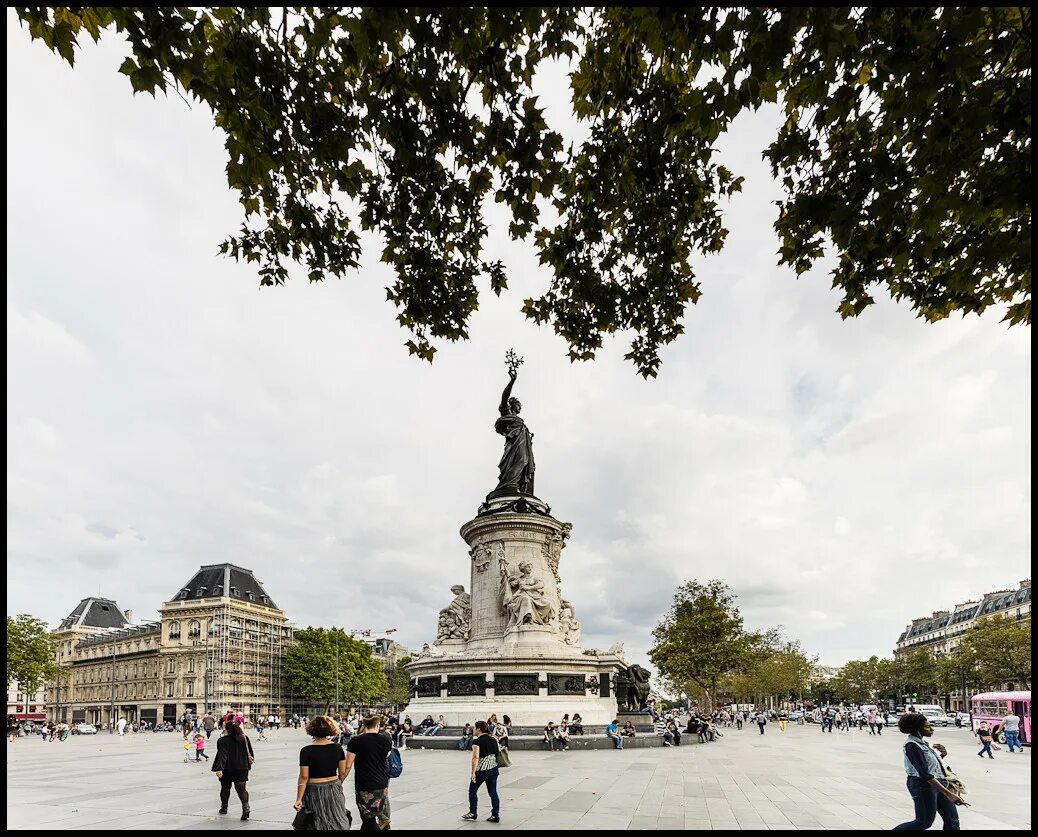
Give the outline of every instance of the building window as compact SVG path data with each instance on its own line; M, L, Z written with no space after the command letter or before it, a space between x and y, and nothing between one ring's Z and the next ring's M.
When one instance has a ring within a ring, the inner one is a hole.
M195 670L195 658L189 658L188 663L188 672L192 674Z
M170 680L167 684L167 697L174 698L174 683Z
M223 593L223 585L216 585L214 588L214 596L221 597Z
M175 661L171 657L168 661L168 674L174 674L175 670Z
M189 626L189 637L194 638L200 636L201 628L199 620L193 620Z
M219 636L220 630L220 618L217 616L212 619L209 625L208 632L208 636Z
M197 590L196 597L199 598L204 598L208 589L204 586L200 586Z
M194 696L194 679L188 680L186 684L187 688L187 692L186 693L189 698Z
M169 626L169 634L168 632L169 639L179 639L181 634L181 630L179 622L171 622Z

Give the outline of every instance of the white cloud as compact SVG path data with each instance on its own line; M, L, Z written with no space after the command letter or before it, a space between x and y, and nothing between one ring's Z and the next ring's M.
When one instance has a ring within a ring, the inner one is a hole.
M471 322L472 342L441 346L433 367L409 359L383 290L391 275L371 253L358 275L313 286L298 277L284 288L259 290L252 270L214 255L220 239L237 225L241 210L224 183L222 141L202 107L130 94L117 44L87 45L72 72L9 19L8 161L8 610L29 610L54 623L97 587L146 618L202 564L228 560L251 568L296 622L399 629L399 639L416 647L429 638L452 583L467 580L469 560L458 531L494 484L501 442L492 429L509 345L527 357L516 389L536 438L538 492L575 531L562 559L563 592L576 605L587 643L643 653L677 583L692 577L728 579L750 626L780 623L829 663L890 650L907 620L1028 575L1030 547L1030 334L988 317L926 324L887 300L847 323L833 312L839 298L821 269L799 279L775 266L774 187L758 154L779 116L774 108L740 118L721 148L727 165L748 177L744 191L728 208L729 239L725 253L696 263L705 296L686 316L686 336L665 350L661 379L644 383L623 359L624 341L610 340L594 364L570 365L557 337L521 318L520 302L549 281L529 247L508 240L498 219L488 249L508 265L512 288L499 299L486 295ZM557 69L541 88L550 114L564 113L563 72Z

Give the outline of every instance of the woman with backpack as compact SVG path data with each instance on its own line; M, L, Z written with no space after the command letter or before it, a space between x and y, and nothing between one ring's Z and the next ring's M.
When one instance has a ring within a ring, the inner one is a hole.
M251 743L239 723L230 720L225 725L225 734L218 739L217 752L211 770L215 772L221 786L220 795L221 805L219 814L227 814L232 784L242 804L241 820L248 820L250 815L249 794L246 787L251 766L254 762L254 754Z

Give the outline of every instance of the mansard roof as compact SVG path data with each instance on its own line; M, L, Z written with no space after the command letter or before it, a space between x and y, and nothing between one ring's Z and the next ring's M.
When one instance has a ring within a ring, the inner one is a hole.
M130 624L122 611L114 600L98 597L89 597L81 600L74 610L59 624L59 630L84 627L89 628L122 628Z
M239 600L252 602L274 608L277 607L251 570L227 563L212 565L203 565L186 584L171 597L170 601L180 601L218 597L228 597Z

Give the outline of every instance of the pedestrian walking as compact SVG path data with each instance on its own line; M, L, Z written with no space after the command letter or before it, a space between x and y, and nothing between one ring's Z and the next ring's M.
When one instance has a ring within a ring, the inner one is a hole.
M196 761L200 761L204 758L207 762L209 758L205 751L205 746L206 738L202 732L195 733L194 746L196 753Z
M211 713L207 712L202 720L202 726L208 741L217 724L216 720Z
M299 770L294 810L307 812L307 830L349 830L353 821L346 805L342 784L347 774L347 756L341 745L335 741L339 734L339 727L333 719L325 716L315 716L308 724L305 732L313 738L312 743L303 747L299 755Z
M120 717L117 722L117 728L119 736L124 736L127 723L125 718Z
M869 735L875 735L878 718L875 710L870 709L867 716L867 721L869 728Z
M1002 727L1004 731L1005 740L1010 752L1018 752L1023 753L1023 749L1019 737L1019 731L1020 719L1016 714L1009 713L1002 718Z
M742 711L737 711L735 715L735 722L737 730L741 730L743 726L744 716Z
M981 744L981 749L977 755L982 758L986 753L990 759L993 759L992 747L993 739L993 734L986 721L981 722L976 732L976 734Z
M391 823L391 811L388 791L389 775L387 759L392 749L392 741L388 735L381 734L381 716L374 715L364 719L357 735L352 738L347 746L346 761L347 775L356 764L355 785L355 799L362 821L361 830L389 830Z
M469 801L469 811L461 818L465 820L477 820L478 790L481 785L486 784L491 804L491 815L487 821L493 823L500 823L500 801L497 791L497 782L499 774L498 759L499 747L497 739L489 733L489 726L487 722L477 721L475 725L477 737L473 742L468 795ZM551 721L548 726L554 726Z
M7 717L7 734L9 742L13 743L16 739L19 733L20 725L16 716L10 713Z
M781 710L778 715L778 722L779 728L781 733L784 733L785 728L788 721L788 712L785 710Z
M897 825L893 830L927 830L933 823L937 815L941 816L944 830L960 830L957 806L968 806L961 796L950 789L948 776L941 758L948 753L940 743L932 747L924 739L933 735L933 728L924 714L908 713L899 720L898 729L907 736L903 749L903 763L907 775L906 786L913 801L915 813L914 819Z
M764 729L767 722L767 717L763 711L759 711L756 716L755 720L759 728L760 734L764 736Z
M227 814L231 787L233 786L242 806L241 820L248 820L250 815L249 796L247 784L251 767L255 760L254 753L251 742L240 725L234 721L227 721L224 734L218 739L217 754L213 762L212 769L220 782L220 814Z

